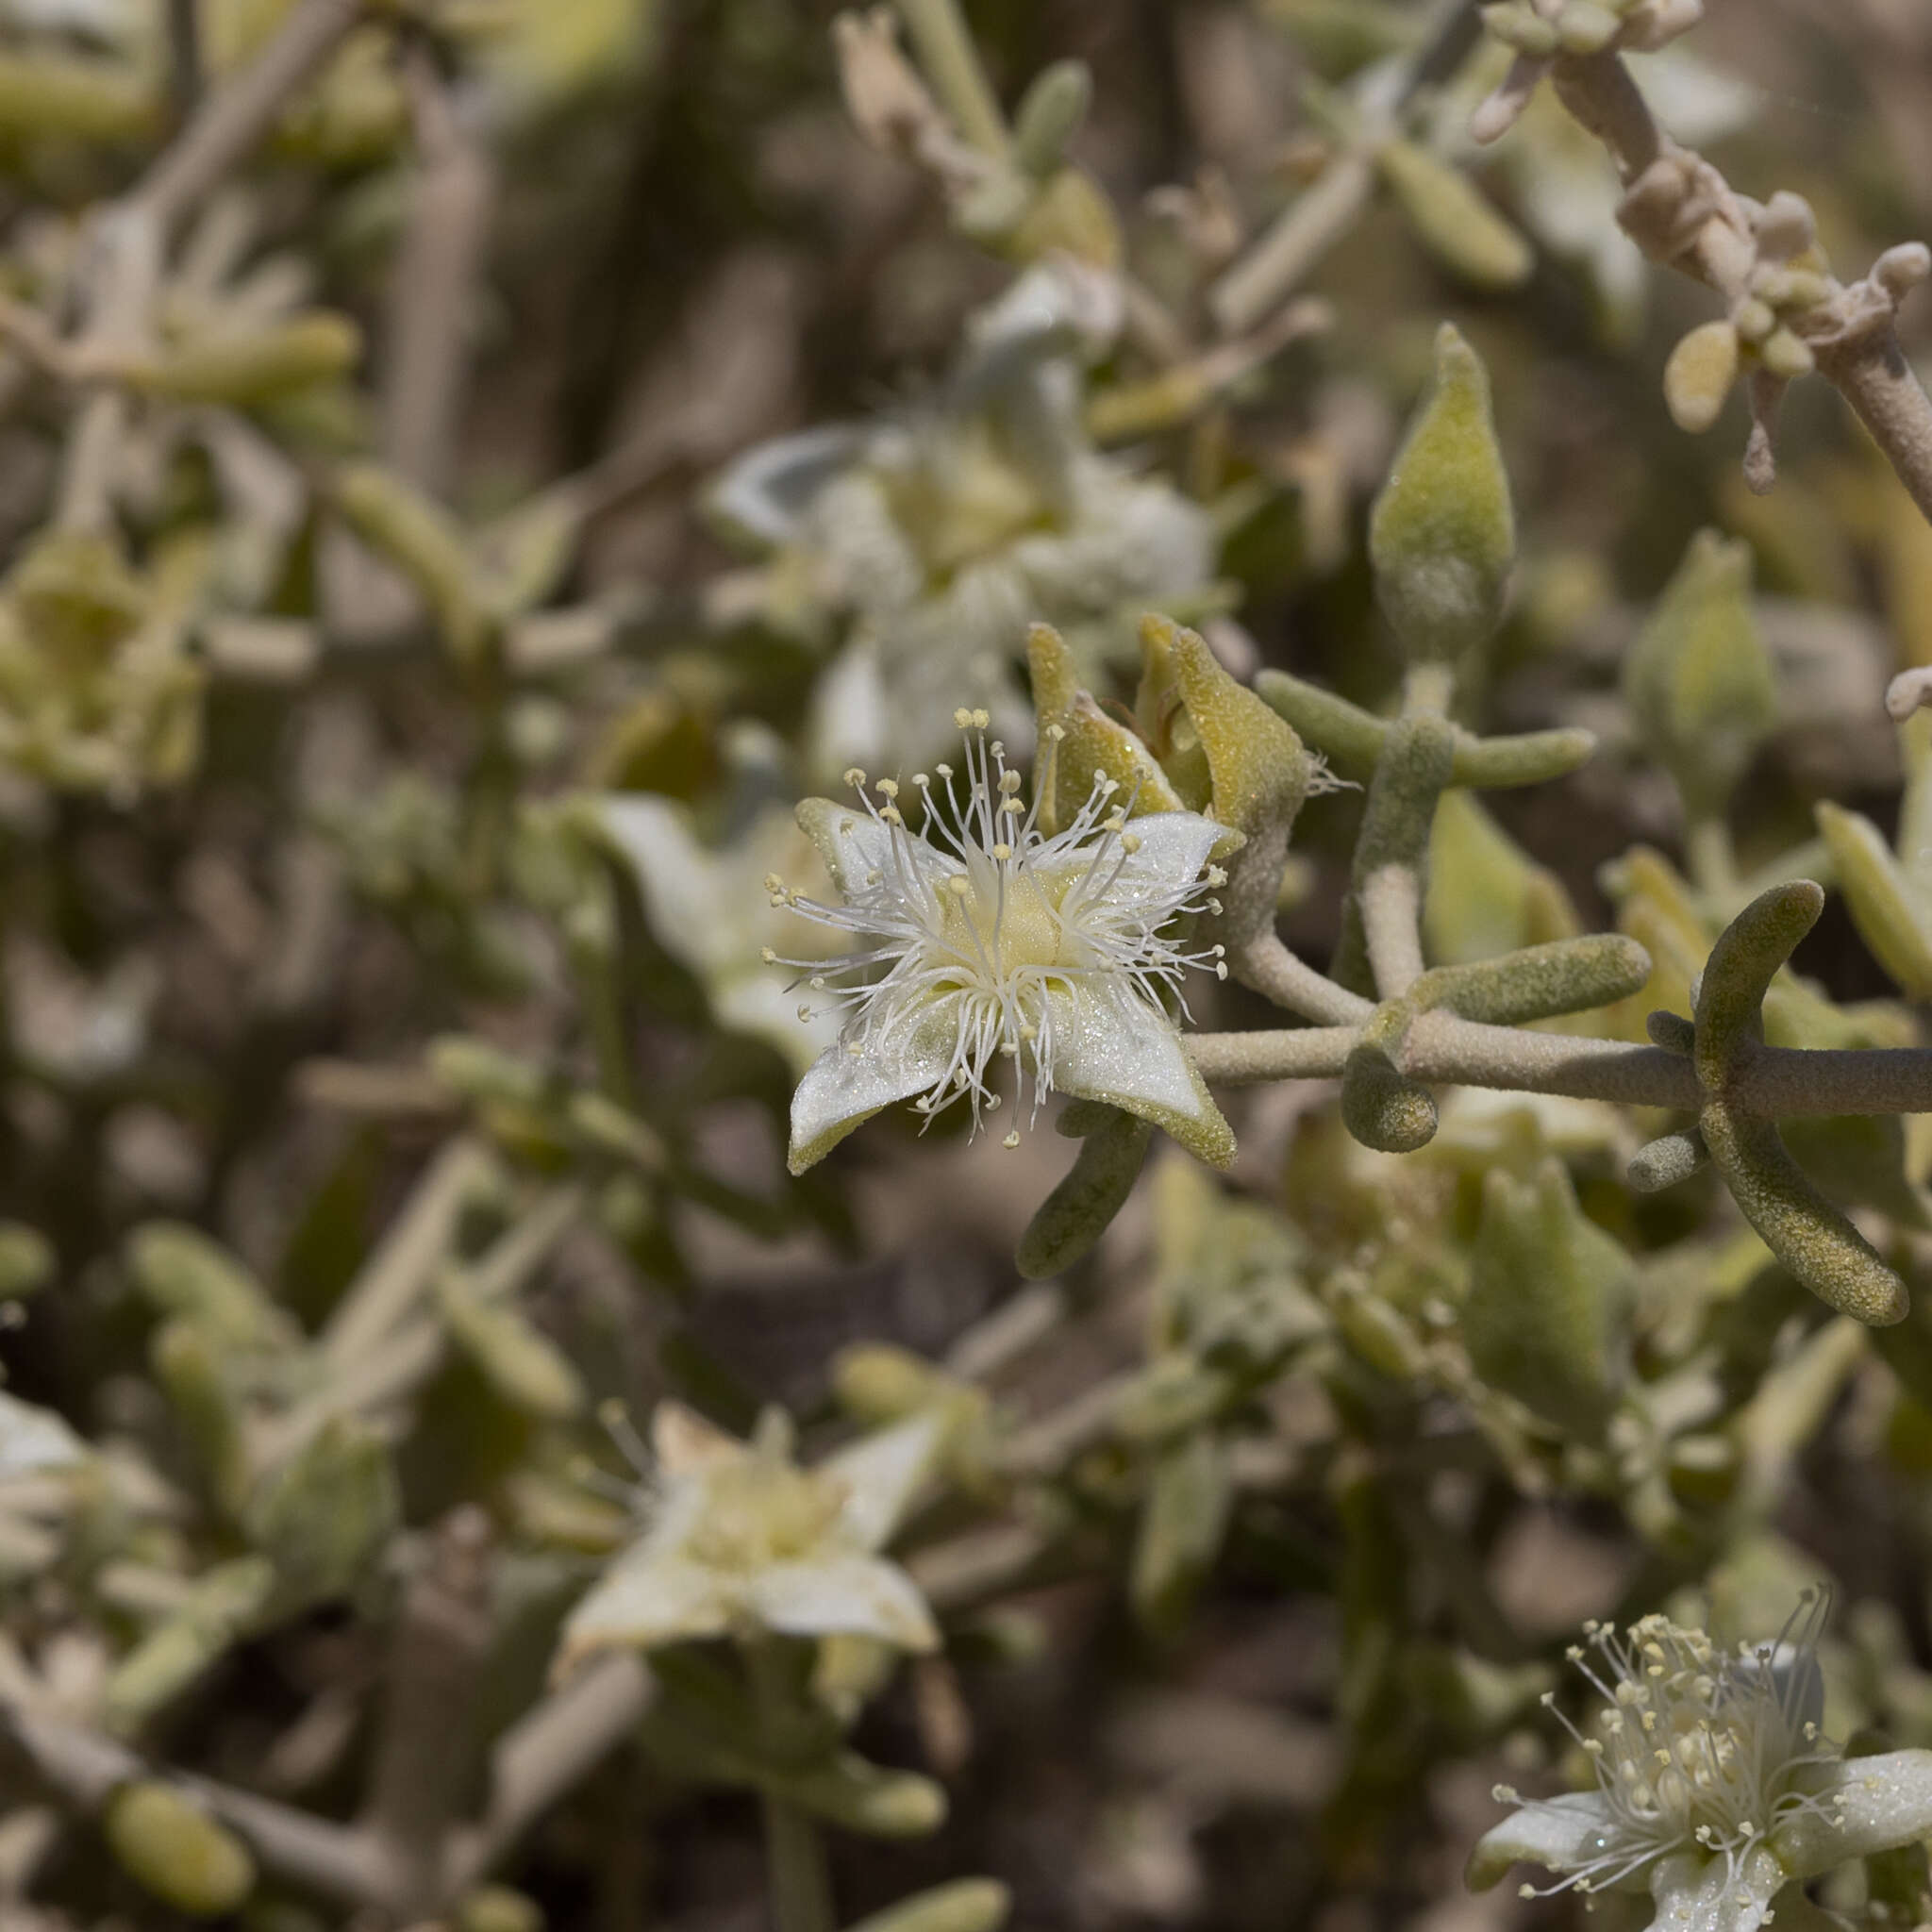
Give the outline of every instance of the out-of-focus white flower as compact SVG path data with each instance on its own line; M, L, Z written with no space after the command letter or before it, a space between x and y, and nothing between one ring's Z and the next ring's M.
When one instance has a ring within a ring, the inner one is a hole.
M641 1496L648 1525L574 1609L562 1631L558 1669L601 1647L650 1648L685 1640L771 1631L801 1635L858 1634L913 1653L936 1649L939 1637L925 1602L905 1571L877 1553L897 1527L942 1446L944 1424L937 1415L922 1415L859 1440L808 1471L794 1463L791 1420L779 1409L767 1410L749 1443L724 1434L680 1405L667 1401L653 1414L651 1455L621 1423L613 1424L647 1480Z
M1134 624L1145 607L1170 607L1205 588L1214 568L1215 538L1208 514L1161 480L1138 476L1124 460L1094 451L1084 433L1079 360L1119 326L1113 280L1066 260L1032 269L969 325L967 352L952 379L931 403L874 425L824 426L759 446L732 464L713 490L718 514L761 542L812 558L832 594L858 618L847 687L859 678L876 689L825 711L818 735L831 758L879 759L890 746L935 750L960 692L993 707L1032 619L1052 621L1089 660L1132 648Z
M1724 1651L1704 1632L1654 1614L1620 1633L1610 1625L1586 1626L1591 1644L1569 1653L1604 1700L1591 1725L1572 1731L1595 1771L1596 1790L1525 1802L1505 1787L1496 1795L1518 1807L1477 1843L1469 1878L1478 1890L1493 1883L1516 1861L1540 1863L1560 1875L1550 1888L1523 1887L1525 1897L1563 1890L1650 1890L1657 1903L1653 1932L1751 1932L1773 1917L1773 1902L1781 1890L1861 1857L1913 1841L1932 1831L1932 1751L1907 1750L1848 1759L1820 1733L1824 1690L1815 1652L1827 1604L1824 1592L1808 1592L1777 1641Z
M86 1459L88 1449L60 1416L52 1410L30 1405L0 1391L0 1479L78 1465Z
M790 810L775 805L761 811L733 842L708 847L698 836L687 808L655 793L606 797L598 809L602 824L639 878L646 915L660 944L701 981L719 1024L771 1042L802 1073L837 1036L837 1017L804 1009L764 964L762 954L775 939L795 936L792 923L769 907L760 882L774 873L794 873L813 861L813 849Z
M951 767L914 774L922 823L908 827L896 780L880 780L869 795L862 772L847 773L859 802L805 801L798 818L822 853L843 903L831 907L801 898L774 874L772 900L858 941L860 948L829 971L797 958L814 991L845 1015L842 1033L802 1079L792 1104L790 1166L801 1173L873 1113L913 1096L927 1115L964 1095L976 1123L1002 1104L989 1078L996 1058L1010 1058L1032 1087L1033 1109L1054 1090L1111 1104L1158 1124L1201 1158L1222 1165L1233 1155L1233 1138L1188 1055L1167 1004L1191 966L1224 972L1219 948L1190 953L1168 928L1184 914L1215 909L1220 870L1203 868L1228 828L1196 814L1174 810L1134 818L1117 782L1097 773L1087 804L1060 832L1044 836L998 741L987 742L985 711L956 713L967 741L963 807L955 803ZM1058 755L1057 727L1044 755Z

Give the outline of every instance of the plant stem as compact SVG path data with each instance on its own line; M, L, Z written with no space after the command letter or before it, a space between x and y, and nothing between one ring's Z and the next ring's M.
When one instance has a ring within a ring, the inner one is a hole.
M835 1932L836 1923L824 1842L817 1823L798 1806L767 1791L762 1799L773 1932ZM787 1695L782 1655L771 1640L756 1640L744 1645L747 1671L768 1749L778 1730Z

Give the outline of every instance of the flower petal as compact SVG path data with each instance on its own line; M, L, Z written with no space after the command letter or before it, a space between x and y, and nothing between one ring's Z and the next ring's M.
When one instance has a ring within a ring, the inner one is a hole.
M1110 1104L1157 1124L1208 1165L1226 1167L1235 1156L1235 1136L1209 1095L1170 1016L1147 1002L1130 997L1056 991L1047 996L1054 1033L1052 1068L1054 1088L1072 1095Z
M852 1555L774 1564L760 1569L750 1582L746 1595L753 1611L769 1629L797 1635L848 1634L874 1637L908 1652L928 1652L938 1648L940 1637L928 1607L909 1575L896 1564L874 1557Z
M830 479L858 457L866 442L866 431L856 425L835 424L759 443L728 466L708 495L712 510L745 533L774 545L795 541L801 534L801 520L816 495Z
M876 876L909 889L916 879L932 887L960 869L922 840L891 826L858 804L841 805L834 801L816 797L803 800L797 808L797 822L820 853L840 893L849 901L862 894Z
M86 1459L89 1448L55 1410L30 1405L0 1391L0 1477L8 1477L43 1470L78 1465Z
M1783 1822L1771 1840L1786 1869L1795 1877L1811 1877L1849 1860L1932 1836L1932 1750L1909 1749L1848 1759L1834 1767L1834 1782L1818 1795L1827 1816L1809 1810Z
M793 1175L804 1173L851 1132L887 1106L930 1090L942 1078L950 1062L950 1039L940 1026L920 1027L896 1054L878 1048L854 1054L846 1042L834 1043L806 1073L794 1092L791 1111L791 1131L788 1165Z
M1497 1883L1514 1863L1534 1863L1561 1874L1586 1862L1594 1855L1592 1841L1610 1825L1609 1812L1600 1795L1593 1791L1572 1793L1521 1804L1479 1840L1469 1858L1465 1880L1473 1890L1486 1890Z
M679 962L696 971L714 963L715 948L706 941L720 929L721 893L716 862L693 835L685 808L657 794L609 794L597 802L597 818L615 850L629 863L640 883L645 912L658 938Z
M682 1477L743 1460L750 1452L743 1442L716 1426L696 1411L672 1397L658 1403L651 1417L651 1450L660 1468L668 1476Z
M662 1552L647 1544L635 1546L619 1557L573 1610L562 1629L556 1669L564 1671L589 1651L609 1647L647 1649L681 1640L723 1635L731 1625L734 1600L717 1571Z
M877 1549L886 1543L901 1523L916 1492L930 1473L944 1438L945 1426L941 1417L929 1411L862 1437L820 1463L818 1472L837 1478L847 1491L841 1517L841 1526L865 1549Z
M1684 1853L1660 1860L1651 1871L1650 1887L1657 1907L1647 1932L1757 1932L1789 1875L1768 1846L1759 1843L1732 1868L1726 1857Z

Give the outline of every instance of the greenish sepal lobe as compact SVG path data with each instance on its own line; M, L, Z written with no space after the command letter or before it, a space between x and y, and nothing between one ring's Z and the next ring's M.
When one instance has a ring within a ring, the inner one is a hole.
M1677 786L1692 821L1720 816L1758 746L1778 721L1775 677L1750 605L1751 562L1748 545L1705 529L1695 537L1624 660L1624 697Z
M1524 949L1500 958L1430 970L1411 988L1407 997L1420 1011L1444 1007L1470 1020L1504 1025L1590 1009L1636 994L1647 983L1653 965L1643 946L1625 935L1604 933Z
M1630 1185L1640 1192L1657 1192L1686 1180L1708 1163L1709 1155L1700 1131L1694 1126L1657 1138L1641 1148L1628 1163L1627 1177Z
M1147 745L1131 730L1105 714L1079 683L1072 654L1057 629L1036 622L1028 631L1028 669L1041 741L1035 781L1041 800L1041 823L1050 836L1074 819L1089 798L1097 773L1116 780L1137 814L1187 808Z
M1472 1286L1462 1312L1462 1334L1474 1366L1491 1386L1515 1397L1546 1421L1584 1440L1599 1440L1615 1408L1627 1374L1627 1325L1634 1296L1634 1266L1620 1243L1583 1214L1562 1164L1548 1159L1526 1187L1501 1171L1491 1174L1485 1187L1483 1215L1472 1258Z
M1815 807L1816 818L1855 924L1871 952L1908 999L1932 998L1932 900L1902 866L1875 826L1864 817L1824 800Z
M1262 698L1227 674L1199 634L1150 614L1141 621L1142 642L1151 661L1164 651L1171 662L1174 684L1206 760L1211 783L1210 814L1239 834L1242 842L1222 857L1229 876L1220 892L1224 911L1208 924L1214 938L1233 948L1273 923L1292 825L1315 769L1296 732Z
M1037 1210L1019 1243L1016 1260L1021 1275L1041 1280L1068 1270L1095 1245L1127 1199L1143 1164L1153 1133L1153 1124L1111 1109L1112 1120L1088 1130L1074 1166Z
M1740 1055L1761 1039L1761 1006L1773 979L1821 915L1824 894L1817 883L1803 879L1769 889L1745 908L1719 936L1703 972L1696 999L1694 1057L1698 1077L1707 1093L1722 1094Z
M1017 167L1037 179L1046 180L1064 164L1067 147L1085 121L1092 95L1092 75L1085 61L1066 58L1042 69L1026 90L1014 115L1012 155Z
M1378 595L1405 652L1412 661L1457 661L1485 643L1501 621L1516 546L1508 483L1493 428L1488 375L1478 356L1452 325L1444 324L1437 337L1435 386L1416 416L1371 515L1370 544Z
M1705 1106L1698 1125L1711 1158L1741 1212L1783 1265L1810 1291L1834 1308L1870 1325L1882 1326L1901 1322L1909 1310L1905 1284L1848 1219L1820 1194L1789 1154L1773 1122L1740 1116L1719 1097Z
M1380 718L1326 689L1270 666L1256 673L1256 691L1345 777L1365 778L1373 773L1395 721ZM1553 781L1576 771L1593 756L1597 741L1593 733L1579 727L1485 738L1453 725L1454 748L1450 783L1474 789L1508 789Z

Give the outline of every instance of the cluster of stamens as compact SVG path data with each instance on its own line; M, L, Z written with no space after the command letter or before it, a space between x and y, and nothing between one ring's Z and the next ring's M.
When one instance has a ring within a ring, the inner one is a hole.
M1835 1798L1812 1790L1811 1768L1838 1762L1839 1752L1822 1738L1815 1714L1823 1696L1814 1651L1827 1607L1824 1591L1808 1591L1776 1641L1724 1652L1701 1630L1685 1628L1659 1615L1645 1617L1621 1633L1612 1624L1587 1624L1588 1646L1573 1646L1567 1655L1604 1701L1590 1730L1557 1713L1591 1765L1610 1823L1593 1841L1594 1854L1547 1888L1521 1887L1524 1897L1569 1890L1586 1892L1607 1889L1673 1854L1694 1850L1725 1858L1728 1884L1750 1849L1788 1818L1808 1811L1842 1827ZM1524 1803L1513 1790L1498 1787L1499 1801Z
M1129 824L1135 796L1099 770L1085 803L1065 826L1050 835L1041 829L1041 800L1051 797L1064 727L1048 727L1037 793L1030 806L983 708L954 713L967 746L963 774L943 762L911 776L921 813L916 829L906 823L899 782L846 772L863 813L886 833L884 860L844 883L845 904L830 907L801 896L774 874L765 880L772 903L872 943L835 963L787 959L766 948L766 962L799 967L810 991L846 1012L841 1048L854 1057L902 1056L937 1023L953 1033L945 1069L915 1105L929 1116L962 1095L970 1100L975 1126L1002 1105L988 1077L997 1058L1012 1058L1031 1080L1033 1112L1052 1091L1059 1028L1077 1022L1083 1001L1126 1002L1162 1021L1189 968L1227 974L1221 945L1190 952L1163 933L1178 917L1222 910L1214 892L1227 877L1217 866L1186 880L1164 878L1138 860L1144 841Z

